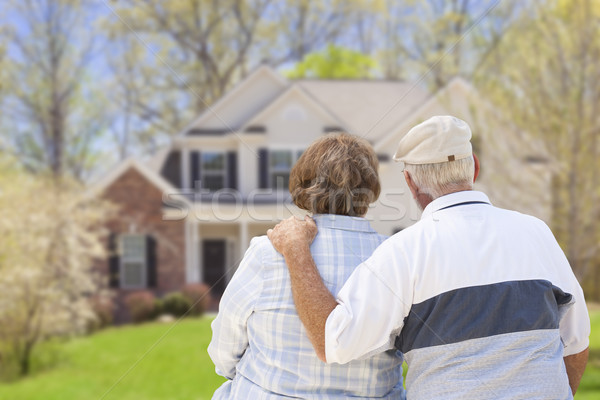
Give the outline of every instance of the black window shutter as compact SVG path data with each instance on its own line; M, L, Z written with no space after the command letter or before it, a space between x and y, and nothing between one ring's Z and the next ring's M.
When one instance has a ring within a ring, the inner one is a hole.
M238 182L237 159L237 152L232 151L227 153L227 168L228 168L227 172L228 186L230 189L237 190L238 188Z
M147 235L146 238L146 248L147 256L146 254L147 274L147 283L148 287L155 288L157 285L157 266L156 241L154 237Z
M258 150L259 158L259 189L265 189L269 188L268 169L268 161L269 163L268 150L266 149L262 148Z
M111 232L108 238L109 266L109 288L118 288L120 281L120 272L119 274L120 266L120 259L118 249L118 235Z
M181 150L176 150L170 152L163 165L160 174L176 188L181 188Z
M190 169L191 167L190 176L191 181L190 184L190 188L195 189L198 181L200 180L200 151L192 151L190 155ZM199 186L196 188L198 189L201 187Z

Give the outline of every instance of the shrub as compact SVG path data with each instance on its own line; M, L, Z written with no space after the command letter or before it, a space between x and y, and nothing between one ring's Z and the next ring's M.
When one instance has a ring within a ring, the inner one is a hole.
M115 305L111 297L104 295L98 295L90 298L90 302L92 310L96 317L94 321L90 322L88 327L89 331L94 331L108 326L112 324L114 319L114 315Z
M144 290L146 291L137 291L126 296L125 300L125 304L133 321L137 323L149 320L156 316L156 300L154 294L150 291Z
M184 315L191 308L192 304L181 292L172 292L163 297L161 304L161 309L162 313L167 313L179 317Z
M207 284L203 283L194 283L185 285L182 290L182 294L187 298L191 305L192 309L189 314L198 316L203 315L208 308L210 304L211 297L210 296L210 288Z

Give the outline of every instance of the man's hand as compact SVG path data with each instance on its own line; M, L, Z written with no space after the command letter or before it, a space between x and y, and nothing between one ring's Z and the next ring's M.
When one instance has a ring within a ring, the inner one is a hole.
M297 219L294 215L282 221L273 228L267 231L267 235L275 249L283 255L287 256L295 250L300 248L304 249L310 246L317 233L317 227L313 219L306 215L304 220Z

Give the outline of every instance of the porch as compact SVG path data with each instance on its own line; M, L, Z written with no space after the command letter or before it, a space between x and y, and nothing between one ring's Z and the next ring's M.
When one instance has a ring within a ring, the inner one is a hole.
M214 299L220 299L227 285L240 263L253 237L265 235L267 230L275 225L276 221L264 222L249 221L244 219L232 222L202 222L194 219L186 222L186 283L193 283L202 282L208 284L211 288L211 294Z

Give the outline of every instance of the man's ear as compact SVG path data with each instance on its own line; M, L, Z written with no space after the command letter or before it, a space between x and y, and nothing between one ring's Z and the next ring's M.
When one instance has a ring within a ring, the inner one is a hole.
M407 170L405 170L403 171L406 182L411 192L414 199L417 199L418 189Z
M478 158L475 153L473 153L474 165L474 175L473 182L475 182L478 177L480 170L480 163Z

